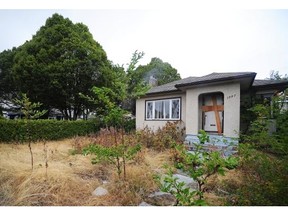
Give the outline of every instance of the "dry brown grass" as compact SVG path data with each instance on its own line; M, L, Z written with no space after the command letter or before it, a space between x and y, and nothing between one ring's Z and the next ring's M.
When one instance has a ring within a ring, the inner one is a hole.
M27 145L5 144L0 144L0 206L133 206L138 205L148 195L152 192L157 190L157 186L153 178L154 174L164 173L163 165L166 164L172 165L171 156L171 152L167 150L160 152L151 149L143 148L134 161L130 162L127 166L127 180L119 179L114 166L107 164L103 164L91 165L91 156L84 156L80 154L70 154L73 152L81 152L81 149L91 143L91 138L83 137L77 137L77 138L51 142L46 143L47 148L48 168L45 168L45 155L44 146L42 142L32 144L32 149L34 157L34 168L32 172L31 168L30 153ZM235 171L229 171L225 177L220 176L210 180L207 186L209 190L206 194L207 202L211 205L223 205L224 201L222 197L214 194L218 187L222 186L225 179L230 181L241 182L241 175ZM100 185L108 189L109 194L101 197L93 197L91 193ZM102 185L104 179L109 184Z
M31 145L34 157L34 168L32 172L31 167L30 154L27 145L5 144L0 144L0 206L78 206L95 205L99 206L138 205L141 201L143 197L157 189L157 187L153 178L154 170L160 168L168 157L165 152L157 154L151 150L143 149L135 162L128 164L127 171L127 181L119 180L113 166L106 164L91 165L91 156L84 156L80 154L70 154L81 147L89 144L89 138L78 138L46 143L47 149L48 167L46 176L44 144L40 142ZM102 184L105 179L110 182L104 186L109 190L109 194L103 197L93 197L91 194L94 189Z
M51 206L73 206L86 205L91 198L91 193L97 186L101 184L101 179L108 178L109 173L107 167L104 172L102 165L92 165L90 161L90 157L79 155L72 155L69 153L75 140L71 139L58 142L47 142L48 156L48 166L46 175L44 147L42 143L38 143L32 144L32 148L34 157L34 170L31 169L29 149L26 145L2 144L0 146L1 157L0 158L0 205L15 206L21 205L28 206L32 205Z
M220 175L214 175L209 178L207 183L206 186L206 192L204 195L205 200L207 200L207 203L212 206L221 206L225 205L226 201L226 199L230 196L229 193L231 191L226 191L227 188L240 188L244 181L243 177L243 173L238 169L234 169L232 170L228 170L226 171L224 176Z

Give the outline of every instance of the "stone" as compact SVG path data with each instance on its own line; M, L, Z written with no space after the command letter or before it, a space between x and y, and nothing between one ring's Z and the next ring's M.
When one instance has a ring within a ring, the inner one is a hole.
M105 180L102 181L103 186L104 184L108 184L109 182Z
M198 185L196 181L189 177L181 174L173 174L173 177L179 178L177 180L177 182L184 182L186 187L190 188L194 190L197 190L198 189Z
M92 196L104 196L108 194L108 193L107 189L104 188L100 186L101 187L97 187L92 193Z
M153 206L143 201L138 205L141 206Z
M164 192L160 192L161 191L157 192L153 192L155 193L149 195L145 200L145 202L151 205L158 206L172 206L176 205L176 199L172 194Z

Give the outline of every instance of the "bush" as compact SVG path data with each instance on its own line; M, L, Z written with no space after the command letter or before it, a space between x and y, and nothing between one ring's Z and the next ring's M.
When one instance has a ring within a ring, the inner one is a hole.
M258 104L250 109L256 117L251 123L247 134L242 136L242 143L239 147L240 164L239 169L243 176L243 181L236 189L229 180L224 189L230 193L230 197L227 201L227 205L252 206L286 206L288 202L287 194L288 192L287 184L288 180L288 169L287 167L288 159L287 155L288 151L287 143L288 139L287 132L288 126L287 122L288 118L288 112L279 112L273 109L274 117L276 117L277 129L275 133L269 132L270 110L270 105L266 106L262 104Z
M22 142L44 140L57 140L72 137L78 135L84 135L95 132L99 130L99 124L95 121L91 120L85 121L80 120L78 121L68 121L46 120L27 120L29 121L21 120L0 120L0 142Z
M148 148L152 148L156 150L161 151L169 148L173 148L176 144L180 144L184 142L185 127L183 127L182 122L174 121L176 122L167 122L165 126L155 131L147 127L144 128L144 129L137 132L138 142L142 144L144 146Z
M288 168L287 166L288 158L278 158L274 156L268 155L268 154L255 149L253 149L253 145L241 144L239 149L240 159L240 164L239 168L243 176L243 182L236 188L235 188L227 182L228 186L223 189L230 193L230 197L227 201L227 205L248 206L287 206L288 202L288 198L287 195L288 191L287 184Z

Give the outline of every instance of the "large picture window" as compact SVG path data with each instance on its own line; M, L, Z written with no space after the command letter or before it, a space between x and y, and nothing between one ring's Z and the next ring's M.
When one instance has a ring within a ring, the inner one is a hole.
M169 99L150 101L146 101L146 120L180 120L180 98L175 98L173 99Z

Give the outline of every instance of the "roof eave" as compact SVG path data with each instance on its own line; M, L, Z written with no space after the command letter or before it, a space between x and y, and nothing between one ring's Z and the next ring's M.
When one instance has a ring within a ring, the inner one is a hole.
M215 83L223 81L237 80L238 79L251 77L252 79L250 86L250 88L255 78L256 74L257 73L252 73L250 74L246 74L240 75L233 77L218 78L218 79L205 80L191 83L179 84L175 85L176 88L178 88L198 85L205 84Z
M281 82L283 83L278 83L270 84L262 85L252 86L253 89L257 91L258 90L268 89L280 91L283 91L288 88L288 82Z
M150 96L163 95L161 94L173 93L171 94L176 93L182 93L182 91L178 89L174 90L164 91L159 92L155 92L147 93L140 98L142 98Z

